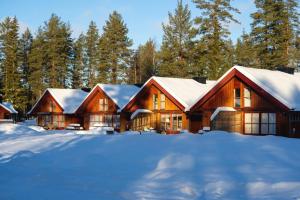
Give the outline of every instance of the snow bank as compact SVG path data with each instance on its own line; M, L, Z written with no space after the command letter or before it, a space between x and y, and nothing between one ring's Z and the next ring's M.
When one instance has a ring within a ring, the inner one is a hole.
M25 195L27 199L35 200L44 199L108 199L112 200L127 199L243 199L300 199L300 140L271 136L246 136L222 132L212 132L202 135L183 134L177 135L145 134L140 135L131 133L111 135L78 135L71 131L47 131L46 133L30 134L0 134L0 199L23 199ZM16 126L15 131L19 131L20 126Z

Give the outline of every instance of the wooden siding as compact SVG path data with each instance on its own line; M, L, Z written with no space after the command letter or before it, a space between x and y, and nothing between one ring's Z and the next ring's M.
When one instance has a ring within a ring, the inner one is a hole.
M110 115L117 115L118 107L112 99L99 87L96 88L96 89L92 91L92 92L78 109L77 113L81 115L83 119L83 126L86 130L90 129L90 116L94 114L101 115L101 116ZM108 109L105 111L101 111L100 108L100 102L99 104L100 99L107 99L108 103ZM119 131L119 128L115 130Z
M149 84L144 87L142 91L140 91L133 101L129 103L127 107L123 110L124 115L123 119L127 120L126 124L128 125L126 126L132 127L132 123L130 119L131 114L136 110L139 109L145 109L150 110L154 113L151 114L151 122L150 122L154 129L160 131L161 129L161 115L164 114L181 114L182 116L182 129L189 129L188 125L189 121L186 114L182 109L182 105L178 104L178 101L176 100L162 88L157 84L150 82ZM158 109L154 109L153 102L153 95L157 95L158 99ZM165 108L161 110L161 94L165 94ZM173 131L169 131L168 133L173 133Z
M228 79L224 78L223 85L220 85L216 88L211 89L214 93L205 97L200 101L201 105L194 106L194 110L192 110L190 114L197 113L202 115L202 126L198 125L195 125L195 123L200 123L196 121L190 121L191 127L202 127L207 126L212 127L212 124L210 120L210 117L215 110L219 107L233 107L241 114L241 120L240 124L242 125L239 132L243 133L245 132L244 127L245 113L276 113L276 134L284 133L288 133L287 125L288 125L287 113L282 106L278 106L278 104L275 104L273 100L262 95L262 91L252 87L249 83L236 76L232 76L232 77ZM241 99L241 103L240 107L234 107L234 89L236 88L240 88ZM244 88L250 89L251 93L251 107L245 107L244 102ZM190 129L192 132L196 132L198 130ZM223 122L217 122L220 124ZM228 128L224 128L225 131Z
M0 119L5 119L5 116L8 115L10 116L11 115L10 112L9 112L1 106L0 107Z
M32 112L33 115L40 113L51 113L49 112L56 113L62 113L63 111L63 109L61 107L48 91L47 91L42 98L38 103L34 110ZM53 106L54 110L51 111L51 103L53 103L54 107Z

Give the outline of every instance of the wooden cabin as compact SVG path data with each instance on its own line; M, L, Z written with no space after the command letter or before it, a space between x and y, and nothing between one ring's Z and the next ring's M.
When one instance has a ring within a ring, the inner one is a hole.
M16 122L18 113L14 108L12 104L8 102L2 102L2 97L0 94L0 123L12 123Z
M154 130L165 133L177 133L183 130L189 130L189 120L186 111L195 101L202 94L200 93L207 90L211 84L200 83L192 79L157 77L153 76L142 87L138 93L122 108L122 112L127 122L125 127L121 130L130 129L135 131Z
M71 124L76 124L83 125L82 122L83 121L81 116L75 113L76 110L83 100L84 100L88 93L80 89L64 89L48 88L43 94L37 102L27 114L37 117L37 124L48 129L63 129L67 127Z
M92 90L89 94L80 105L76 111L76 114L83 116L83 126L85 130L97 128L112 128L117 131L120 131L121 126L122 118L120 114L119 109L125 105L130 99L139 89L139 87L132 85L123 85L101 84L97 84Z
M289 74L284 72L261 69L248 68L239 66L234 66L218 80L212 88L200 97L195 105L190 108L190 118L196 120L191 120L191 132L196 132L204 127L209 127L213 130L217 130L232 131L247 134L264 135L268 134L290 136L295 137L300 135L300 75L296 74Z

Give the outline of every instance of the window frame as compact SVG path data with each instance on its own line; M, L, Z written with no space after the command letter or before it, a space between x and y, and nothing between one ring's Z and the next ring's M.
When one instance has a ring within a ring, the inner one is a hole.
M252 105L252 98L251 100L252 94L251 89L247 87L244 87L244 99L243 97L244 101L244 107L251 107ZM246 97L246 94L249 94L249 96L247 95ZM246 105L246 102L250 102L248 103Z
M161 93L160 96L160 108L161 110L165 110L166 108L166 98L165 94Z
M108 99L106 98L100 98L99 101L99 110L102 111L108 111Z
M152 107L153 105L153 110L158 110L159 109L158 100L158 94L153 94L152 99L153 103Z
M241 88L234 88L234 107L236 108L240 108L241 106ZM235 96L237 95L237 90L239 90L239 97Z

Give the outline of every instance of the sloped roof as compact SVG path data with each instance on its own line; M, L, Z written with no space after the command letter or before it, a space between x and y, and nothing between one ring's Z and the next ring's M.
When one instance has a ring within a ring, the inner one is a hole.
M1 104L0 102L0 106L1 106L12 114L17 114L18 113L14 108L12 104L8 102L2 102Z
M117 85L111 84L97 84L97 86L99 86L116 104L120 108L127 104L129 100L135 93L139 91L140 88L134 85L129 85L121 84Z
M208 90L214 85L215 81L207 81L207 84L203 84L198 82L193 79L176 78L162 77L153 76L145 83L139 91L138 93L131 97L130 102L151 80L155 81L171 95L181 104L185 107L185 111L188 111L190 107L194 104L198 97L204 92ZM122 109L125 108L126 104Z
M263 69L251 68L240 66L234 66L229 70L220 78L218 80L215 84L216 85L228 75L231 71L236 70L243 74L245 76L257 85L283 104L290 109L300 111L300 73L290 74L284 72L272 70ZM196 103L202 99L209 91L203 94L197 99Z
M78 107L82 102L84 100L88 93L80 89L64 89L52 88L48 88L37 102L28 113L30 114L37 105L39 101L40 101L47 91L51 94L51 95L63 109L63 113L67 114L71 114L75 112Z
M300 110L300 77L299 73L294 74L290 74L279 71L275 71L263 69L250 68L238 66L234 66L234 68L241 72L251 80L258 85L277 99L291 109Z
M134 85L116 84L97 84L92 90L84 99L80 104L78 107L79 108L93 92L96 88L100 88L107 96L111 98L116 105L120 108L127 104L129 100L134 94L138 92L140 88Z

